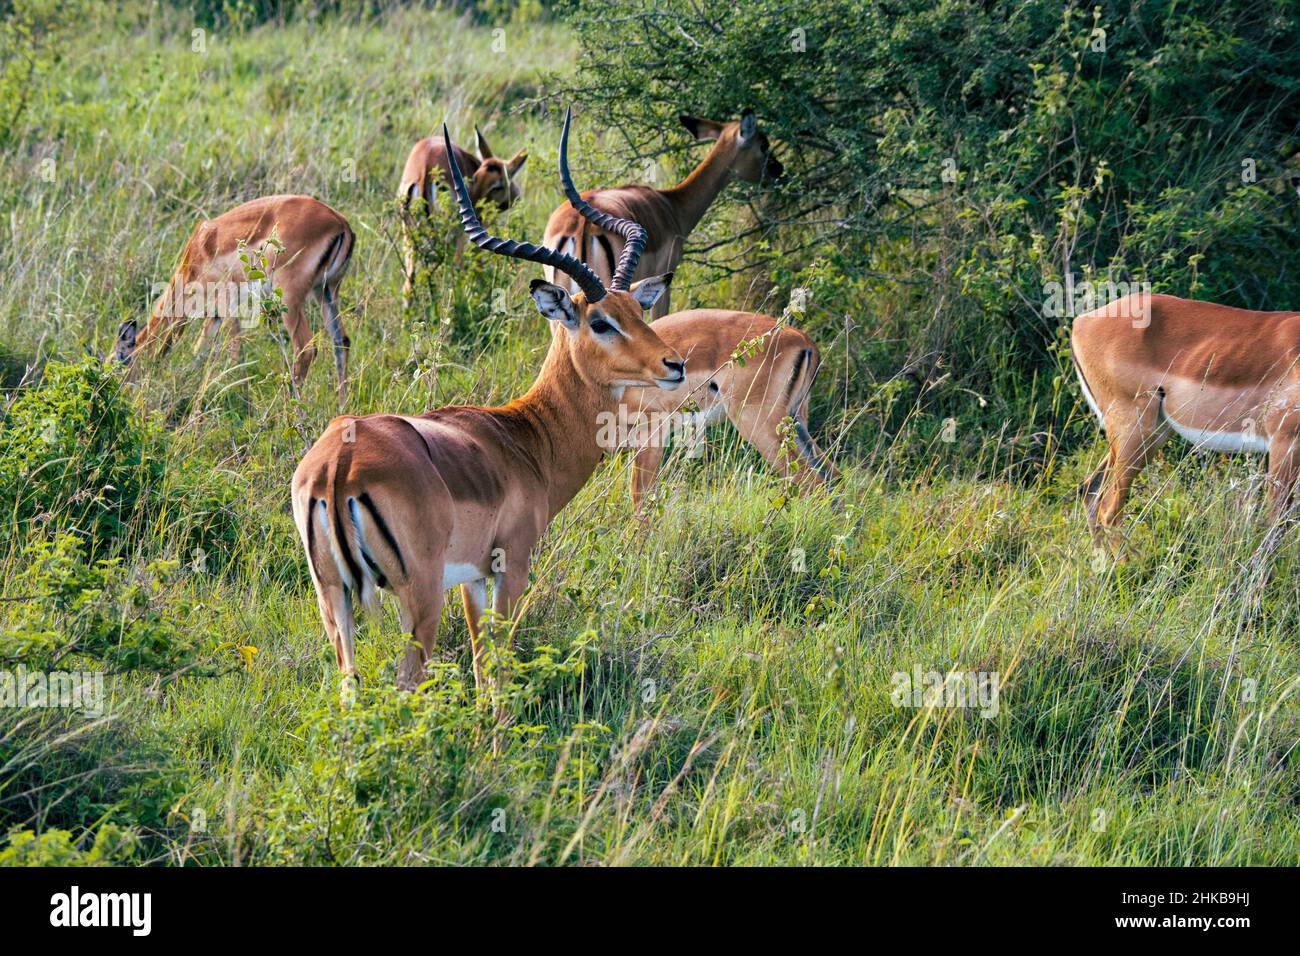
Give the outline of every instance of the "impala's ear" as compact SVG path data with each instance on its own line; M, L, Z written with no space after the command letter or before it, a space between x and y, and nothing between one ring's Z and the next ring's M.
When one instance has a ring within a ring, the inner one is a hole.
M659 276L649 277L634 283L628 291L645 310L652 308L669 286L673 277L673 273L669 273Z
M717 140L721 134L724 125L711 120L681 115L678 119L696 140L700 141Z
M746 142L750 140L758 130L758 125L756 117L752 110L746 109L742 115L740 121L740 137L742 142Z
M481 162L493 157L492 151L487 141L477 126L475 126L476 154Z
M509 175L512 177L521 169L527 160L528 156L527 148L523 148L509 162L507 166Z
M559 286L540 279L534 279L530 284L531 294L541 314L549 320L562 322L568 327L577 327L577 312L569 292Z

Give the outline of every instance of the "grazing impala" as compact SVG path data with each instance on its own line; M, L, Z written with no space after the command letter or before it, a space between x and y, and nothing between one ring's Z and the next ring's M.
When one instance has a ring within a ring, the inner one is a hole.
M484 648L480 633L488 576L494 578L493 611L512 621L527 583L531 551L550 521L584 485L605 453L597 442L598 416L614 412L625 388L639 386L675 389L685 380L682 360L647 325L642 315L666 289L670 277L653 277L631 284L645 233L636 223L606 219L604 225L626 238L624 255L608 288L579 260L551 249L494 237L480 223L457 164L452 166L453 186L466 234L480 248L556 268L576 281L578 293L538 279L530 286L538 310L552 322L550 348L536 381L524 396L503 407L450 406L417 416L387 415L335 419L299 464L292 482L293 515L306 551L324 625L333 642L347 694L355 684L355 600L372 605L378 587L395 593L403 628L413 635L398 674L399 687L416 688L435 643L445 591L459 584L470 635L475 683L482 689ZM562 145L561 169L568 169Z
M1085 399L1103 427L1109 446L1108 456L1083 486L1090 529L1096 543L1117 547L1122 510L1132 483L1155 452L1174 432L1198 446L1212 451L1268 453L1269 461L1268 487L1276 518L1289 504L1297 472L1297 440L1300 430L1300 313L1251 311L1162 295L1143 294L1125 297L1075 318L1071 332L1072 356Z
M684 242L733 175L751 183L778 179L783 171L752 111L746 111L739 120L727 123L681 116L681 122L700 141L717 141L707 156L682 182L665 191L638 184L590 191L582 195L591 205L617 217L642 224L649 236L640 264L639 275L672 273L681 260ZM563 205L551 214L544 235L544 245L575 255L606 282L612 275L624 242L621 236L578 214L571 205ZM664 294L651 316L658 319L669 311L669 293ZM546 269L548 281L555 281L554 269Z
M240 349L239 305L232 298L234 288L248 282L240 250L240 243L265 255L269 273L263 282L282 289L283 320L294 351L291 380L296 393L315 357L316 350L304 307L309 294L319 299L326 328L333 342L340 406L347 395L347 359L350 342L341 325L337 291L350 263L356 237L345 218L324 203L305 195L275 195L247 202L214 219L200 222L183 249L180 262L168 285L155 304L145 329L138 333L135 319L121 325L115 353L118 360L128 365L141 350L167 353L187 318L204 318L204 335L213 336L223 321L227 323L231 357L237 361ZM281 246L278 250L270 241L274 237Z
M434 198L439 183L451 188L451 157L454 156L460 169L469 176L468 190L472 202L493 201L503 211L520 199L521 193L515 177L526 161L527 149L520 150L509 162L495 157L483 134L475 127L477 157L442 136L433 136L418 141L411 150L402 173L398 196L402 215L404 267L403 307L408 309L414 290L416 252L413 215L427 216L434 207ZM457 251L463 246L464 233L457 229ZM411 208L416 199L424 199L422 211Z
M695 427L706 427L726 417L777 472L794 480L802 490L808 490L836 480L836 471L808 432L808 398L820 364L819 350L807 335L768 316L755 313L714 309L675 312L650 324L663 341L682 355L686 364L685 401L695 401L700 409L694 420ZM652 424L683 404L683 398L643 389L629 389L623 398L629 421L641 414L640 440L633 467L631 490L634 506L638 511L655 480L662 460L667 429Z

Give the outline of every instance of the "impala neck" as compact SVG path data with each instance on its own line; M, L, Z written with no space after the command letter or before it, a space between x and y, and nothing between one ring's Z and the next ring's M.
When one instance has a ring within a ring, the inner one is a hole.
M548 520L561 510L584 486L606 453L597 442L600 412L615 412L619 403L610 388L585 379L573 362L568 337L561 327L552 328L552 342L540 373L526 394L510 406L529 417L538 432L536 457L548 484Z
M699 222L732 176L732 167L738 151L738 141L733 135L718 140L705 158L683 181L662 193L675 207L682 235L690 233Z

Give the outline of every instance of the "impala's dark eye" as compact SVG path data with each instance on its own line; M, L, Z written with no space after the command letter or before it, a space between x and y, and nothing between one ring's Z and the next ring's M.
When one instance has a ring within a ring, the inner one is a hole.
M603 319L597 318L590 323L590 328L592 333L600 335L610 333L615 331L614 327L609 323Z

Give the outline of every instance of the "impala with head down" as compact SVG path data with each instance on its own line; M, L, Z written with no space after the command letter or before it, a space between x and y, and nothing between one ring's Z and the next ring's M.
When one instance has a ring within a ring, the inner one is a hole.
M448 406L419 415L377 415L333 420L296 469L292 484L293 515L307 556L322 618L345 678L345 694L355 685L354 614L357 602L372 604L379 588L391 591L398 601L402 626L412 637L398 673L398 685L409 690L419 685L436 639L445 591L459 584L469 630L476 686L484 687L484 646L480 630L488 578L493 580L493 612L512 622L527 583L532 549L551 520L585 484L605 453L596 440L599 417L614 411L626 387L678 388L684 380L683 360L648 327L642 315L667 288L669 276L631 282L645 234L635 222L606 220L626 241L623 257L609 287L577 259L550 249L494 237L480 223L457 164L452 166L453 185L467 237L482 249L553 267L574 279L577 293L539 279L531 282L532 297L543 316L551 321L551 344L539 375L525 395L502 407Z
M182 250L180 263L154 307L145 329L139 332L134 318L120 326L115 355L121 363L131 365L139 353L153 351L161 355L170 350L186 319L203 319L205 337L212 337L226 321L231 358L239 361L240 337L236 297L226 291L247 281L244 250L251 249L266 257L267 277L256 284L282 289L283 322L293 347L291 382L296 393L316 356L312 330L305 316L306 299L316 297L334 348L339 404L345 403L347 392L347 362L350 343L341 323L337 291L348 269L356 238L346 219L326 204L306 195L276 195L249 201L213 219L200 222Z
M413 296L416 262L416 217L426 218L434 208L436 192L440 184L451 189L453 157L461 172L469 176L468 191L471 200L476 206L483 201L494 202L501 211L507 209L522 196L516 176L527 161L527 149L522 149L509 160L497 159L481 131L475 126L476 156L452 142L444 135L423 138L413 146L404 166L398 191L403 235L403 258L405 274L403 290L403 307L408 309ZM457 252L463 247L464 233L457 230Z
M1118 549L1123 508L1132 484L1157 449L1175 433L1199 447L1210 451L1268 453L1268 487L1275 517L1280 517L1290 503L1296 480L1300 433L1300 313L1252 311L1168 296L1145 293L1122 298L1075 318L1071 338L1072 357L1085 399L1101 425L1109 444L1108 455L1083 486L1090 530L1096 543Z
M784 170L773 154L768 136L760 129L752 111L746 110L738 121L721 122L684 116L679 120L697 140L715 142L707 157L680 183L664 191L640 184L588 191L582 197L597 209L621 220L631 220L643 226L648 235L638 275L670 274L681 261L683 243L733 176L749 182L775 182ZM544 233L543 245L571 253L586 264L604 281L608 281L623 250L624 237L587 216L580 215L572 204L560 206L552 213ZM669 293L664 294L651 315L657 319L669 311ZM554 269L547 268L547 279L555 282Z

